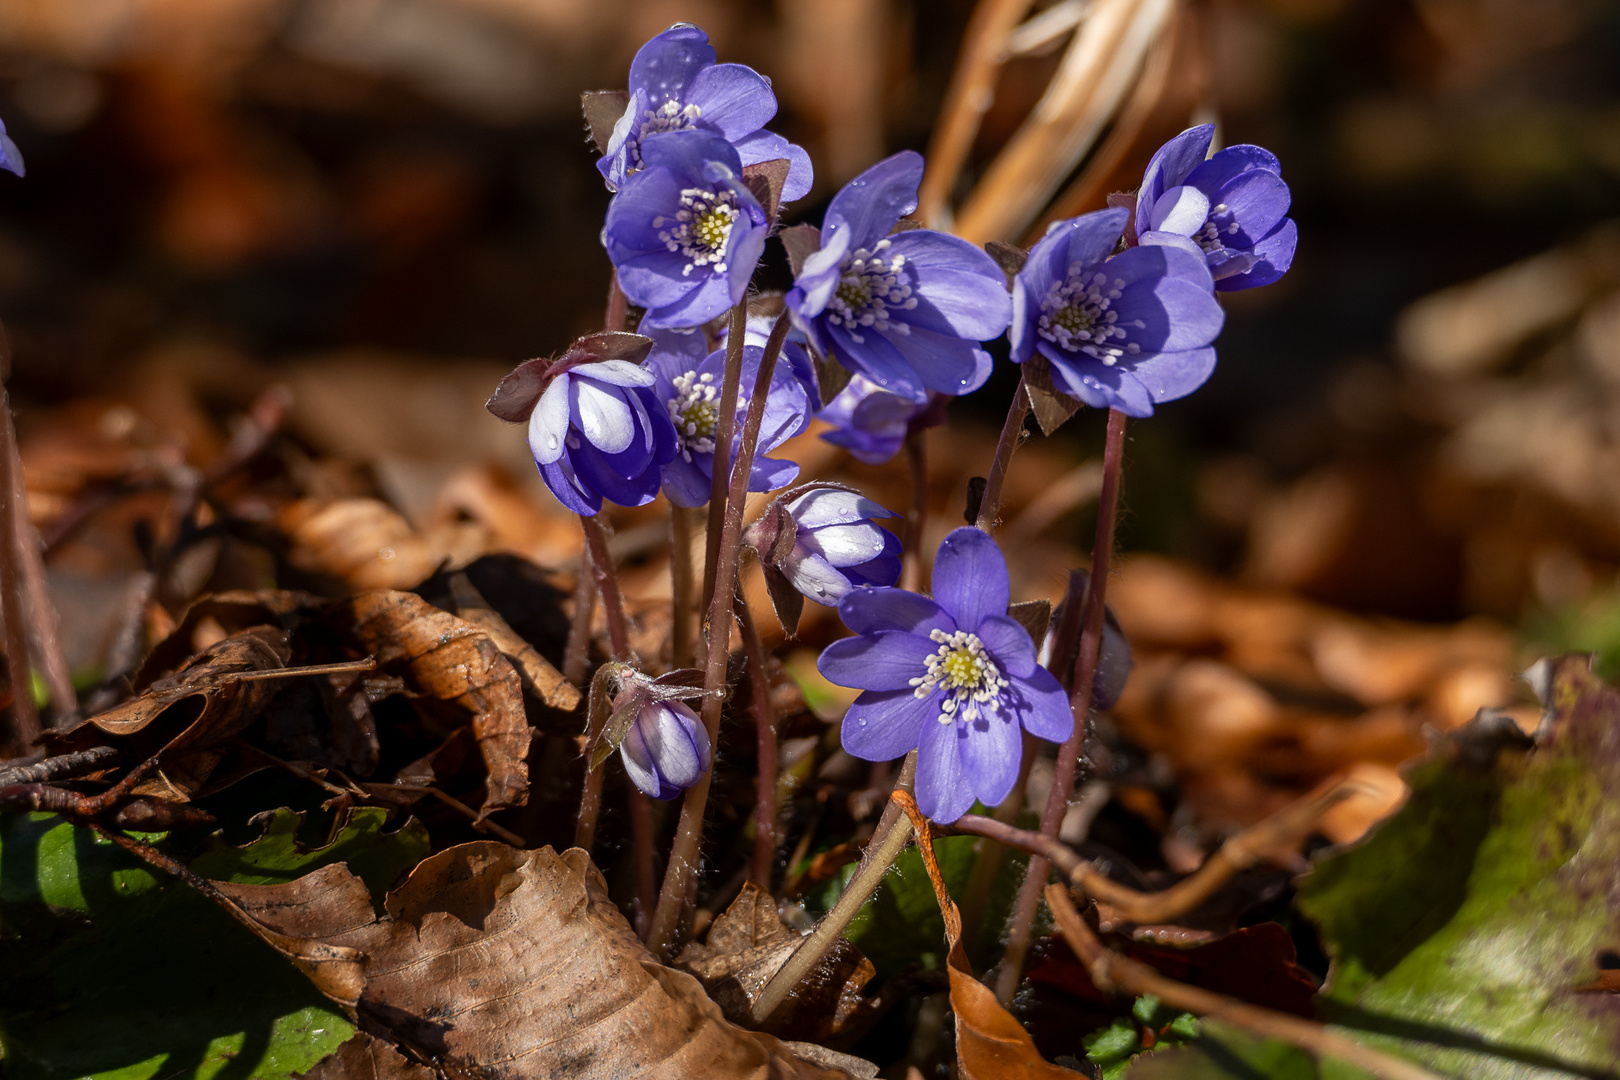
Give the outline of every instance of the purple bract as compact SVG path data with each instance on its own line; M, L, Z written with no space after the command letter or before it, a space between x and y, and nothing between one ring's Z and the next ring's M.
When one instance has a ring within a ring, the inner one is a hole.
M648 330L656 344L645 365L657 378L655 393L661 408L673 423L679 452L662 469L663 491L671 503L685 507L705 505L710 496L725 357L724 347L706 355L703 334ZM774 367L748 490L769 491L788 486L798 475L798 464L763 456L803 429L808 422L810 405L806 390L785 356ZM747 403L764 351L749 335L744 348L736 423L731 452L733 461L740 445Z
M1232 291L1268 284L1280 278L1290 267L1297 245L1297 226L1287 215L1292 200L1275 155L1255 145L1230 146L1206 158L1214 133L1213 124L1191 128L1161 147L1150 162L1138 194L1135 225L1140 244L1164 243L1169 238L1190 239L1200 247L1219 290Z
M702 29L683 22L653 37L638 52L630 68L628 107L617 123L598 167L611 190L618 191L628 177L645 167L643 141L652 135L673 130L698 129L719 136L734 145L744 166L783 158L791 163L781 198L791 201L808 193L814 183L810 158L803 149L762 128L776 114L777 104L768 79L742 64L716 64L716 54Z
M653 373L621 359L573 366L552 378L528 418L528 438L533 456L548 487L568 509L587 516L599 512L603 498L622 505L637 506L652 501L659 489L660 469L677 455L676 436L667 411L655 394Z
M930 390L955 396L977 389L988 374L990 362L978 343L998 337L1007 327L1011 312L1002 271L988 255L960 238L920 228L889 234L901 217L915 209L924 160L908 150L880 162L847 184L831 201L820 234L820 248L804 257L786 301L814 348L894 394L923 402Z
M609 205L601 240L618 272L620 285L631 302L646 309L643 328L695 327L719 315L743 298L770 229L765 213L742 180L737 151L721 137L702 131L685 129L648 137L641 146L646 167L629 178Z
M1186 240L1134 247L1110 258L1129 216L1125 209L1109 209L1054 223L1033 249L1014 283L1010 358L1022 364L1038 351L1047 358L1057 388L1095 408L1116 408L1133 417L1151 416L1156 404L1185 396L1206 382L1217 360L1212 344L1223 325L1224 313L1214 297L1212 278L1198 249Z
M890 760L917 748L916 799L924 815L947 824L968 811L976 799L992 807L1006 798L1018 778L1024 730L1051 741L1067 740L1074 726L1066 695L1055 678L1037 663L1035 647L1024 627L1006 615L1011 590L1005 560L993 540L981 530L960 527L942 543L933 570L933 598L897 589L856 589L839 604L840 617L859 636L836 641L822 653L817 667L833 683L863 690L843 719L842 745L850 754L868 761Z
M619 746L622 762L630 779L639 790L653 798L668 800L690 787L710 768L712 761L711 745L705 728L698 715L689 707L678 701L647 700L640 705L635 718Z

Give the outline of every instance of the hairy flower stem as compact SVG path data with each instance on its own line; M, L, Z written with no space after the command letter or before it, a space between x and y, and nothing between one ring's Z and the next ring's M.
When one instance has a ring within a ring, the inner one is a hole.
M565 679L577 688L584 689L585 676L589 666L589 653L590 633L596 594L594 577L589 568L589 556L582 549L581 558L574 596L574 609L565 648L562 669Z
M720 542L728 503L728 476L718 463L732 444L735 428L737 403L746 333L746 299L731 309L727 335L726 354L719 418L715 431L716 465L712 470L707 529L704 579L700 595L705 606L711 608L717 595L716 582L721 546ZM760 399L769 385L768 381L756 385Z
M1100 652L1105 610L1105 591L1112 557L1120 487L1126 417L1119 410L1110 410L1104 452L1104 470L1091 572L1070 698L1074 722L1073 734L1058 750L1052 783L1039 830L1048 837L1057 837L1073 789L1078 760L1088 732L1092 693ZM1049 860L1037 855L1031 858L1016 902L1006 946L995 989L1003 1005L1010 1003L1020 981L1023 963L1030 943L1031 930L1049 873Z
M606 530L595 516L580 516L585 541L580 572L582 577L594 583L592 589L576 589L576 611L570 634L570 650L574 643L574 628L581 624L580 610L584 610L582 640L588 644L592 594L600 591L609 634L611 652L615 660L628 661L631 657L626 616L608 548ZM605 771L602 767L591 769L587 766L576 823L575 846L589 852L593 844L600 809ZM586 666L584 649L577 656L570 654L565 660L565 665L578 664L578 679L574 680L569 666L564 675L582 686ZM650 829L644 853L638 841L636 855L638 867L644 861L650 870L652 862ZM588 731L587 745L593 743L598 732ZM641 793L632 790L632 800Z
M15 433L7 392L0 382L0 491L6 494L0 501L0 603L3 607L4 638L12 700L10 726L0 730L0 757L17 757L27 753L42 732L33 694L26 620L28 610L18 535L18 519L27 509L11 494L20 484L20 478L13 475L14 464L19 460L15 451ZM0 330L0 376L9 371L9 346Z
M1025 423L1030 411L1030 404L1022 375L1014 392L986 482L975 523L981 530L992 533L998 524L1002 490L1013 453L1023 441Z
M751 685L757 738L757 765L754 852L750 880L769 893L777 843L776 834L778 772L779 765L776 720L771 700L766 651L757 623L740 587L736 600L737 615L741 626L749 680Z
M671 534L670 564L672 595L672 668L692 667L694 657L695 599L693 594L696 583L693 576L692 555L693 542L697 521L695 509L672 505L670 518Z
M707 645L702 719L712 744L717 746L731 631L744 508L771 379L789 329L789 314L784 311L773 327L763 353L749 403L737 457L731 469L729 489L719 532L715 574L707 622ZM670 952L684 917L695 898L703 822L713 769L687 790L648 941L652 953L661 959ZM739 366L745 319L734 315L728 343L728 396L735 411L735 383L729 351L735 347ZM722 423L716 447L730 446L728 430ZM716 526L711 512L711 531Z
M904 444L910 468L912 487L912 501L906 517L901 588L915 592L923 591L926 587L922 555L923 537L927 514L929 493L925 430L920 426L914 425L908 429Z
M762 989L752 1008L751 1017L756 1025L763 1024L821 959L875 891L890 867L912 837L913 827L910 819L895 800L889 799L876 829L866 846L859 866L832 909L800 943ZM912 794L918 753L914 750L905 757L894 789Z

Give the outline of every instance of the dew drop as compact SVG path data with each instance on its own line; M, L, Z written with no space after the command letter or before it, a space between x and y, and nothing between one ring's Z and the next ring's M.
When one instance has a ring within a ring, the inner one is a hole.
M554 435L548 435L547 440L548 449L556 449L559 444L558 438Z

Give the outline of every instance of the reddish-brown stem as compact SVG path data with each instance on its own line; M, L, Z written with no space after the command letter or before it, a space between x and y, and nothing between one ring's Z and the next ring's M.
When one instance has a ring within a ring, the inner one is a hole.
M928 506L929 495L925 429L918 424L908 429L904 445L910 469L912 488L911 505L906 516L901 587L912 592L922 592L927 586L922 549Z
M992 533L998 524L1003 487L1012 456L1024 438L1024 427L1030 408L1022 374L1013 396L995 452L975 523L982 530Z
M628 637L628 624L608 544L607 534L598 517L581 515L580 519L584 533L590 568L594 577L596 588L602 599L610 646L614 659L627 662L632 658Z
M1041 832L1050 837L1057 836L1074 783L1078 760L1087 734L1094 681L1099 658L1104 617L1106 582L1112 557L1121 478L1126 415L1111 408L1108 418L1104 457L1104 473L1091 574L1070 698L1075 727L1071 736L1058 750L1052 784L1042 816ZM1048 860L1038 855L1031 858L1014 909L1006 947L996 983L997 998L1005 1005L1010 1002L1018 986L1035 916L1049 872Z
M672 668L692 667L694 658L695 602L694 593L695 585L692 562L692 549L697 517L694 509L671 505L670 525L671 530L670 566L672 595Z
M645 938L650 928L653 909L657 895L657 882L653 858L654 834L652 799L632 786L629 790L629 806L636 880L635 904L635 923L638 936Z
M605 328L609 331L624 331L628 307L628 300L620 285L616 269L611 273L609 292L606 310Z
M741 625L749 679L752 691L757 740L757 766L754 853L750 879L765 891L770 892L777 843L776 835L778 769L779 762L775 714L771 702L766 652L762 638L746 599L739 588L736 604L738 618Z
M11 494L21 486L21 478L14 475L18 457L15 450L15 434L7 391L0 381L0 470L0 490L5 496L0 502L0 603L3 607L5 647L12 697L11 724L0 733L0 759L25 754L41 733L39 718L34 700L29 653L27 619L28 608L18 541L20 515L26 512L25 506ZM9 369L9 345L0 338L0 373Z
M721 391L721 402L715 441L717 460L721 460L720 447L729 449L735 428L747 320L746 299L731 310L727 331L726 358ZM706 610L711 607L717 594L716 585L721 538L728 502L728 477L724 468L713 468L708 512L704 576L700 596Z
M47 588L41 539L27 512L27 497L22 463L14 437L5 448L10 454L10 498L18 510L13 517L17 532L16 540L22 584L26 598L31 650L49 694L52 707L51 724L58 727L70 721L77 710L77 698L59 639L57 614Z
M759 365L750 400L737 457L732 467L725 512L720 528L715 577L707 623L708 639L702 717L712 745L717 745L724 693L744 507L772 375L789 328L788 314L784 312L774 325ZM656 957L665 957L678 934L683 916L695 895L703 823L712 770L687 790L647 945ZM745 329L744 319L734 317L730 343L739 345ZM729 446L729 432L723 425L718 431L717 446Z
M566 680L583 691L586 673L589 667L589 649L596 594L595 581L590 565L590 557L587 550L581 549L580 564L574 595L574 607L564 653L562 671Z

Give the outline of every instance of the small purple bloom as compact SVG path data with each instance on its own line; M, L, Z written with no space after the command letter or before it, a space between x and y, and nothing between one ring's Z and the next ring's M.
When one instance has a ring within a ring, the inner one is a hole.
M20 178L25 176L25 165L19 149L7 133L4 123L0 120L0 168L11 172Z
M546 485L567 508L585 516L599 512L604 497L622 506L640 506L656 498L661 468L675 457L678 445L669 415L655 393L656 376L644 368L620 359L573 366L552 377L527 420L529 445Z
M777 104L768 79L742 64L716 64L716 54L703 30L691 24L679 23L649 40L638 52L630 68L628 107L616 124L605 153L597 165L610 190L618 191L629 177L644 168L643 141L665 131L697 129L719 136L735 146L743 166L786 158L791 164L781 197L788 202L808 194L813 184L812 164L805 150L762 128L777 112Z
M869 465L880 465L890 461L903 445L910 421L929 408L929 403L891 394L863 376L856 373L844 388L816 415L834 427L820 436L824 441L847 448L856 459Z
M643 328L693 327L708 321L743 299L769 230L766 214L742 180L738 152L721 137L694 129L651 136L641 145L646 167L627 180L610 204L601 238L629 301L646 309Z
M1160 148L1148 165L1137 199L1135 227L1141 244L1165 243L1168 238L1190 238L1202 251L1219 290L1232 291L1268 284L1280 278L1290 267L1297 245L1297 226L1287 215L1291 200L1289 189L1280 176L1280 165L1272 153L1253 145L1233 145L1206 158L1213 138L1214 125L1203 125L1187 130Z
M706 504L710 496L725 357L724 347L705 355L703 334L651 330L649 334L656 344L645 365L657 378L655 396L673 425L679 452L662 469L663 491L672 504L690 508ZM764 455L801 431L809 421L809 399L791 364L783 356L774 367L748 490L767 491L785 487L797 477L800 467L794 462L769 458ZM765 351L759 344L744 344L737 419L728 466L739 450L747 401Z
M1035 647L1024 627L1007 616L1010 590L1005 560L993 540L981 530L960 527L945 538L935 563L933 599L899 589L856 589L838 606L842 619L858 636L834 642L822 653L817 667L833 683L864 690L845 715L841 733L843 748L856 757L873 761L890 760L917 748L916 798L923 813L937 821L950 823L968 811L976 799L993 806L1005 799L1016 781L1021 759L1023 730L1056 743L1068 738L1074 727L1067 697L1056 679L1037 663Z
M619 746L622 762L631 781L642 792L654 798L668 800L690 787L710 768L712 761L711 744L701 719L690 707L678 701L648 699L641 704L634 720Z
M1155 404L1180 398L1201 386L1213 371L1217 354L1211 346L1223 325L1225 315L1213 294L1213 282L1199 251L1188 241L1134 247L1111 257L1129 215L1117 207L1054 223L1033 249L1014 282L1011 360L1022 364L1038 351L1048 359L1057 388L1095 408L1116 408L1133 417L1151 416Z
M825 606L834 606L854 588L894 585L901 573L900 540L875 521L899 517L856 491L828 484L817 484L783 496L780 505L783 516L768 513L748 529L747 540L800 595ZM779 542L778 532L785 532L787 543Z
M1007 328L1011 313L1003 272L986 253L959 238L921 228L889 234L901 217L915 209L924 162L920 155L907 150L876 164L846 185L831 201L820 234L820 248L805 256L786 301L814 348L894 394L923 402L931 390L954 396L975 390L989 373L989 360L978 343L995 338Z

